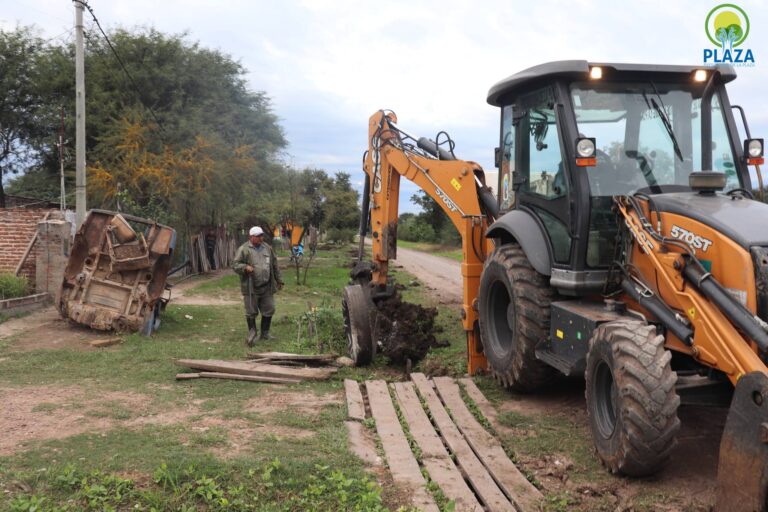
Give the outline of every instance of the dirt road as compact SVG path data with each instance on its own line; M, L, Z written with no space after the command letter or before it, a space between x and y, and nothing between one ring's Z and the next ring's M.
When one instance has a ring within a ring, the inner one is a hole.
M659 475L647 480L615 479L609 491L619 497L620 502L631 503L637 497L655 493L675 496L667 510L705 510L714 503L716 484L719 443L727 412L725 408L682 405L679 411L682 427L678 436L678 445L670 463ZM589 429L584 398L584 384L582 380L572 379L536 395L510 395L510 400L502 404L502 410L507 410L534 417L542 415L560 415L571 419L580 427L578 435L589 437ZM398 248L397 264L420 280L440 303L447 304L462 303L462 282L460 262L418 251ZM544 484L552 487L550 491L563 491L568 487L552 478ZM541 461L529 461L532 470Z
M397 252L398 258L394 261L405 270L416 277L429 289L432 295L442 304L460 304L462 300L462 280L460 263L454 260L411 249L406 249L398 247Z

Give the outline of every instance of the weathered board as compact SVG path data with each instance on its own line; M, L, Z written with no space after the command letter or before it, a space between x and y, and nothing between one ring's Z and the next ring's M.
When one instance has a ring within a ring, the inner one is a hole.
M327 379L338 370L335 368L290 368L277 365L254 363L243 361L209 360L199 360L181 359L175 361L175 365L194 369L214 372L229 373L243 375L251 375L275 377L281 377L306 380L323 380Z
M180 373L175 376L176 380L188 380L197 379L201 378L199 373Z
M286 384L293 384L301 382L299 379L285 378L254 375L243 375L227 373L213 372L200 372L199 375L202 378L209 378L231 380L236 380L267 383Z
M509 498L522 510L536 510L540 505L543 495L530 483L509 458L498 440L493 436L480 424L467 407L461 395L458 384L451 377L437 377L433 379L437 391L445 405L451 412L451 416L469 444L488 469L494 479Z
M105 339L101 339L90 341L89 343L92 347L101 348L112 346L122 343L122 338L107 338Z
M326 362L330 363L336 359L336 356L332 354L322 354L314 355L298 354L278 352L266 352L262 353L248 353L248 359L265 360L293 361L314 362Z
M402 429L391 399L386 382L377 380L365 382L372 414L376 424L376 428L381 441L390 471L396 484L410 493L413 506L426 512L440 512L431 495L426 488L426 483Z
M412 373L411 378L428 407L435 423L447 445L456 457L457 464L462 470L480 499L490 512L514 511L514 507L501 490L489 473L487 469L475 454L452 420L432 387L432 383L421 373Z
M431 480L437 484L448 499L455 501L455 511L483 512L482 507L457 468L426 414L416 393L412 382L398 382L393 385L400 409L408 425L409 432L419 447L423 464L429 474Z
M377 453L374 440L372 438L372 434L367 433L367 428L361 423L357 421L345 421L348 432L350 450L369 466L379 467L383 465L383 462Z
M345 379L344 382L345 391L348 413L348 417L351 419L361 421L365 420L365 409L362 394L358 382L351 379Z
M462 378L458 380L464 387L467 394L477 406L480 411L498 434L500 430L504 429L498 420L497 412L493 405L486 398L471 378Z

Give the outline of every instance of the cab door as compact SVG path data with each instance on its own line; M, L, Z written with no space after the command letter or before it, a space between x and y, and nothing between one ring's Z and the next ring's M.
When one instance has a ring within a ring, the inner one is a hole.
M503 108L503 116L512 116L507 120L502 120L503 127L509 125L514 134L514 152L510 151L509 158L514 154L514 165L510 165L510 179L515 208L528 210L538 218L548 236L555 265L569 265L571 250L569 191L570 187L567 162L564 151L563 137L557 121L555 90L551 87L546 87L518 97L511 109Z

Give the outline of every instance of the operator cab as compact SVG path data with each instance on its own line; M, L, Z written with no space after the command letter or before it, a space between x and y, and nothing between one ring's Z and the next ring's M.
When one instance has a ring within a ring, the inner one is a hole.
M618 195L690 192L689 175L700 170L714 171L725 175L725 191L740 189L752 190L744 150L752 141L741 143L724 85L737 77L732 67L702 68L683 66L590 63L586 61L559 61L532 67L499 82L490 89L487 102L501 108L500 145L496 153L496 164L499 169L498 198L502 218L488 231L491 238L514 238L524 246L537 227L544 236L547 255L528 255L537 271L550 277L551 285L563 294L584 295L601 290L613 259L617 229L612 197ZM505 220L507 211L518 217ZM534 220L521 223L521 215Z

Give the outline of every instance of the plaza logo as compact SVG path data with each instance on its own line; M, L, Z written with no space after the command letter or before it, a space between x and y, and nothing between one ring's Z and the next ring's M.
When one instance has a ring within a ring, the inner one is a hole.
M744 10L735 4L721 4L712 9L708 14L705 21L705 31L709 41L716 47L712 48L705 48L703 53L704 63L709 65L724 64L730 64L738 66L755 66L755 59L752 50L743 46L750 30L749 18Z

